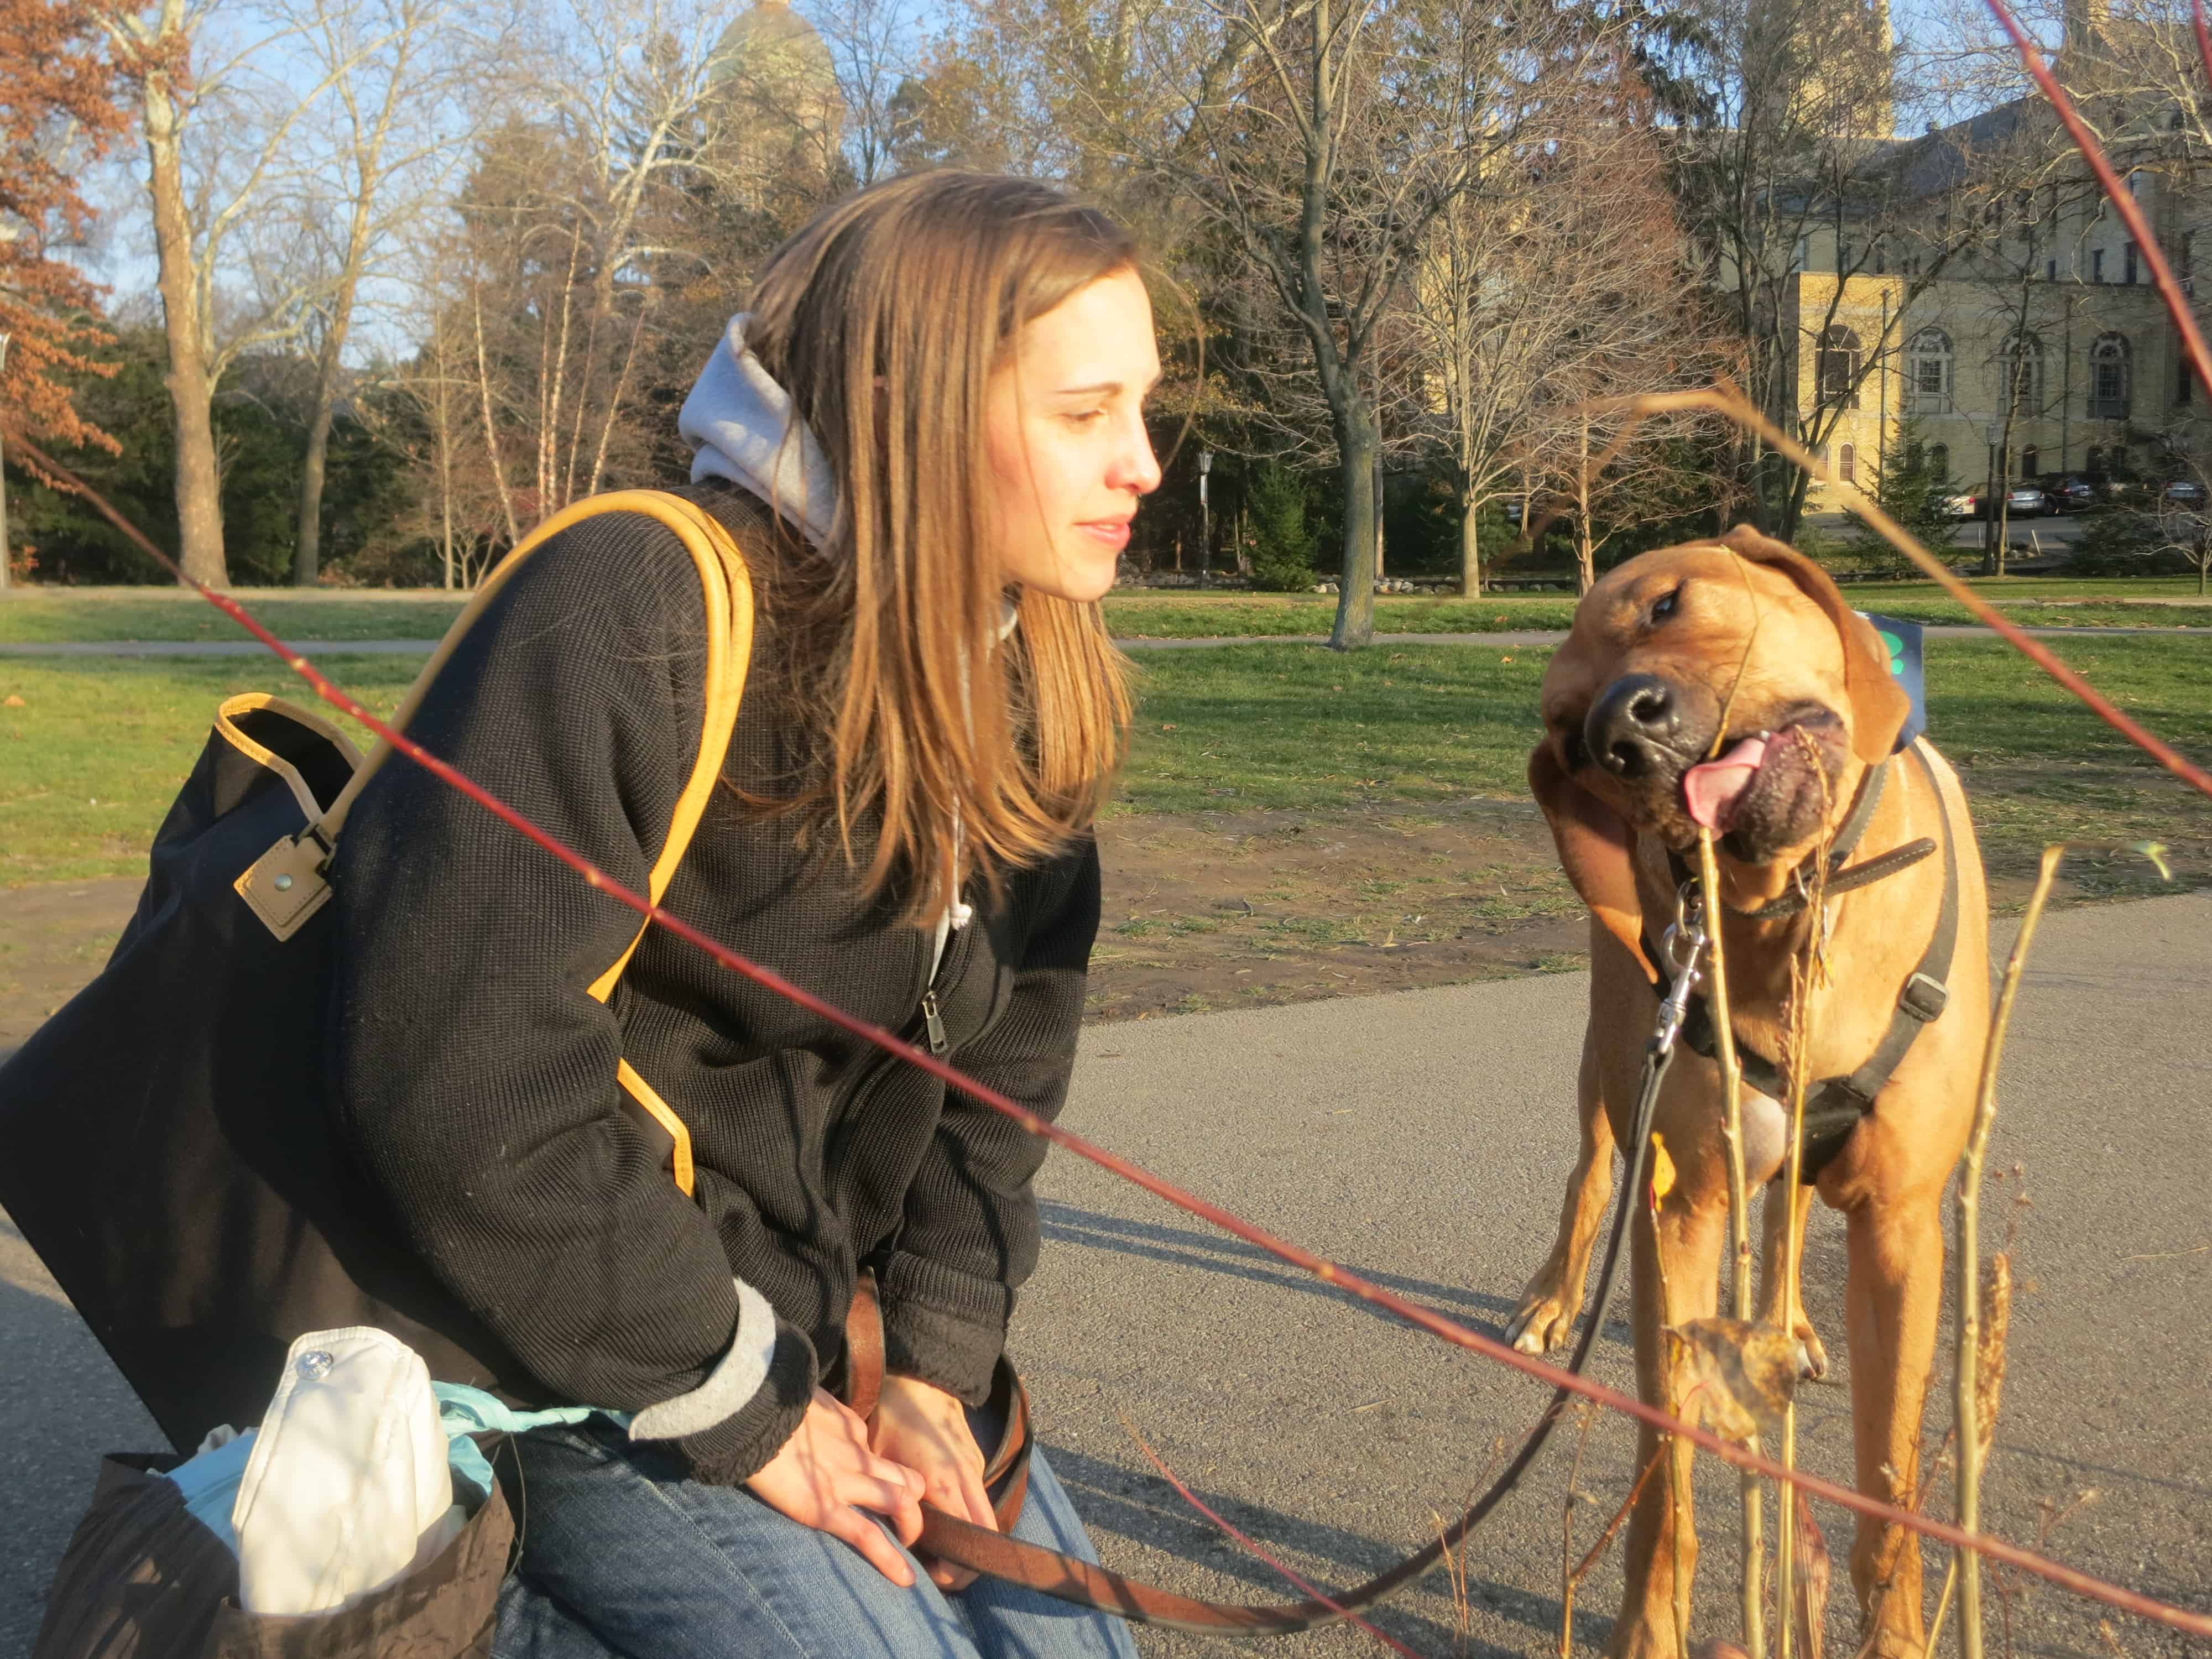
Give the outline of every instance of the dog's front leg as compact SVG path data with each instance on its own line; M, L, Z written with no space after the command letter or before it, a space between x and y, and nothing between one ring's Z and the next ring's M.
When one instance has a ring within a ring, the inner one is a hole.
M1579 1134L1577 1160L1565 1193L1558 1233L1548 1258L1528 1284L1505 1335L1518 1351L1536 1355L1566 1345L1583 1303L1590 1256L1597 1233L1607 1215L1613 1189L1613 1164L1615 1139L1604 1100L1598 1052L1592 1030L1586 1030L1577 1084Z
M1910 1510L1917 1504L1925 1391L1937 1338L1945 1255L1938 1190L1899 1200L1875 1199L1848 1212L1849 1273L1847 1295L1856 1479L1861 1492ZM1851 1552L1851 1573L1875 1659L1917 1659L1923 1650L1922 1565L1917 1534L1861 1516Z
M1794 1243L1794 1251L1787 1259L1797 1263L1797 1273L1787 1284L1796 1311L1794 1333L1801 1346L1800 1374L1814 1381L1826 1376L1828 1364L1824 1346L1805 1313L1802 1295L1803 1241L1815 1193L1809 1184L1799 1185L1794 1206L1784 1204L1786 1173L1768 1185L1764 1206L1763 1255L1759 1267L1759 1318L1765 1322L1779 1326L1784 1318L1785 1243ZM1794 1240L1784 1229L1794 1222Z
M1682 1402L1674 1398L1674 1366L1664 1328L1713 1315L1717 1306L1719 1267L1726 1240L1725 1197L1716 1208L1707 1190L1699 1204L1691 1195L1699 1183L1686 1180L1661 1206L1656 1231L1648 1207L1642 1209L1634 1232L1634 1329L1639 1393L1645 1401L1680 1411ZM1650 1470L1655 1459L1674 1463L1651 1471L1630 1518L1626 1547L1623 1613L1604 1650L1614 1659L1675 1659L1681 1650L1677 1639L1676 1590L1693 1582L1698 1549L1688 1483L1690 1456L1648 1425L1640 1430L1638 1468Z

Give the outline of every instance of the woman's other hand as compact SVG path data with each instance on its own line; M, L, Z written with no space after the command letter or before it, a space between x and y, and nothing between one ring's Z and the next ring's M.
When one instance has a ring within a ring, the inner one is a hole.
M871 1437L874 1451L915 1473L922 1485L921 1498L948 1515L994 1531L998 1524L981 1478L986 1461L969 1427L964 1407L956 1396L915 1379L890 1376L884 1377ZM931 1579L947 1592L965 1589L977 1577L973 1571L939 1561L928 1563Z
M915 1583L910 1564L870 1516L878 1514L891 1521L901 1542L910 1546L921 1532L920 1502L925 1492L922 1477L889 1452L870 1449L867 1425L827 1392L817 1389L799 1425L771 1461L744 1482L757 1498L794 1521L831 1534L851 1546L894 1583L908 1588Z

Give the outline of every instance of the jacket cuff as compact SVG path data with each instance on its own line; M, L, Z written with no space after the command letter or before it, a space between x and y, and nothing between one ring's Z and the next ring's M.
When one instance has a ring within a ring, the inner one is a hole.
M811 1343L798 1328L779 1322L776 1350L763 1385L740 1411L717 1425L672 1442L688 1462L690 1477L707 1484L727 1487L740 1485L769 1462L797 1430L812 1400L815 1388L815 1358Z
M1011 1289L997 1281L983 1281L913 1256L896 1253L884 1267L880 1290L887 1372L927 1382L980 1408L989 1398L994 1369L1004 1351L1006 1326L1013 1299Z

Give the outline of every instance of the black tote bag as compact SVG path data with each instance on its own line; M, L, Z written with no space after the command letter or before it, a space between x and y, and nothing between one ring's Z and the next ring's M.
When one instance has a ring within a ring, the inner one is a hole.
M325 866L353 798L388 752L381 746L364 762L335 726L276 698L252 693L224 702L206 746L154 841L147 887L106 967L0 1069L0 1201L176 1448L191 1448L215 1425L258 1422L292 1340L310 1330L367 1324L390 1331L422 1353L434 1376L537 1399L539 1389L514 1357L398 1243L396 1229L330 1133L322 1054L334 948ZM650 885L657 902L682 855L726 755L750 652L751 594L742 557L726 530L695 504L657 491L627 491L591 499L549 520L509 555L455 623L392 720L402 728L458 640L532 549L582 516L609 511L641 512L674 530L691 553L708 597L708 714L695 771ZM672 1139L672 1164L688 1190L689 1137L658 1096L639 1103ZM609 994L629 952L592 990Z

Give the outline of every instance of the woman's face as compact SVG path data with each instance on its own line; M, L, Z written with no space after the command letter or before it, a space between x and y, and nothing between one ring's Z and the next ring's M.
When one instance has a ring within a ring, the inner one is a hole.
M1091 283L1022 329L1012 360L996 371L989 391L987 439L993 489L991 510L1005 580L1078 603L1097 600L1111 587L1139 498L1158 486L1161 475L1143 419L1143 401L1161 374L1148 295L1138 275L1126 270Z

